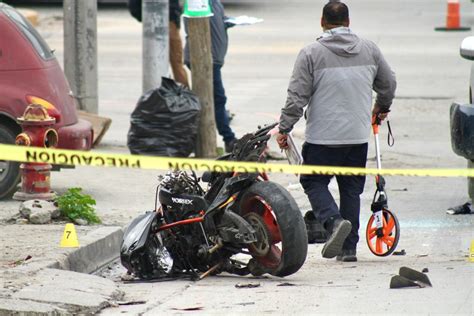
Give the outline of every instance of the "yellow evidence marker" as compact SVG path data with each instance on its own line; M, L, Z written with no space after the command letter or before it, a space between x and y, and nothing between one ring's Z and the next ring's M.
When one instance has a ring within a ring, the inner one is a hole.
M63 236L60 243L60 247L63 248L75 248L79 247L79 244L74 224L70 223L67 223L64 230Z

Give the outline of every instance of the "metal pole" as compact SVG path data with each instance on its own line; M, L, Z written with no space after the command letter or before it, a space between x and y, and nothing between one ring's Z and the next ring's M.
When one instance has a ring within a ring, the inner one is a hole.
M380 144L379 143L379 135L377 132L374 136L375 142L376 155L377 169L380 170L382 169L381 162Z
M159 87L161 84L161 77L168 75L169 63L169 5L168 0L143 0L142 7L143 42L143 92Z
M73 93L77 100L78 109L91 113L98 114L98 81L97 58L97 0L64 0L63 4L64 16L64 66L65 74L68 80Z

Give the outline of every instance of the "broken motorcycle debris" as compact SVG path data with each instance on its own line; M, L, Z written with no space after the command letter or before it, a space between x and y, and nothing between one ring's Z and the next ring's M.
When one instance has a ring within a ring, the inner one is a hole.
M424 288L427 287L433 287L427 275L423 273L407 267L401 267L398 275L393 276L390 283L390 288L393 289L412 287Z
M210 172L205 172L201 178L183 171L173 171L162 178L157 188L155 211L141 215L133 220L125 231L121 249L121 261L129 273L140 279L160 279L174 277L188 277L197 280L223 272L244 276L250 274L258 276L266 273L281 277L290 275L298 271L305 261L307 252L307 233L302 215L293 197L281 186L270 181L266 173ZM270 138L269 132L275 127L275 123L243 136L236 144L232 152L217 159L224 161L245 161L264 162L267 143ZM207 189L202 189L200 180L208 185ZM233 255L240 255L238 260ZM241 260L242 254L247 257Z

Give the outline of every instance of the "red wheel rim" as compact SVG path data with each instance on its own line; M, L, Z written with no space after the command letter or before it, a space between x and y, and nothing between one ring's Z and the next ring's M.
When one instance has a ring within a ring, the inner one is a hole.
M377 228L375 222L375 216L373 215L371 216L367 225L366 233L366 237L367 243L369 248L372 253L378 256L387 256L391 254L395 249L398 243L399 236L399 232L398 221L393 213L388 210L384 209L382 218L383 222L382 234L377 234Z
M254 220L250 220L250 222L257 232L258 238L266 237L266 240L261 240L257 241L256 245L250 245L248 249L251 255L264 267L274 269L280 264L281 258L281 235L276 217L271 207L264 199L259 196L253 196L245 202L242 208L242 215L257 216L261 219L258 221ZM262 251L261 243L267 243L268 247L264 255L261 251ZM266 233L259 233L263 228ZM258 227L263 225L266 227Z

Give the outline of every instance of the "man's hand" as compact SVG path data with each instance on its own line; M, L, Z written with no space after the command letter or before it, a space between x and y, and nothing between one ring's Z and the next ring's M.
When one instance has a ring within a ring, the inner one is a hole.
M285 134L278 133L277 136L277 142L280 148L283 149L287 149L288 147L287 139L289 135Z
M374 115L375 115L382 121L386 119L389 113L390 112L381 112L381 109L377 103L375 103L374 106L372 113Z

